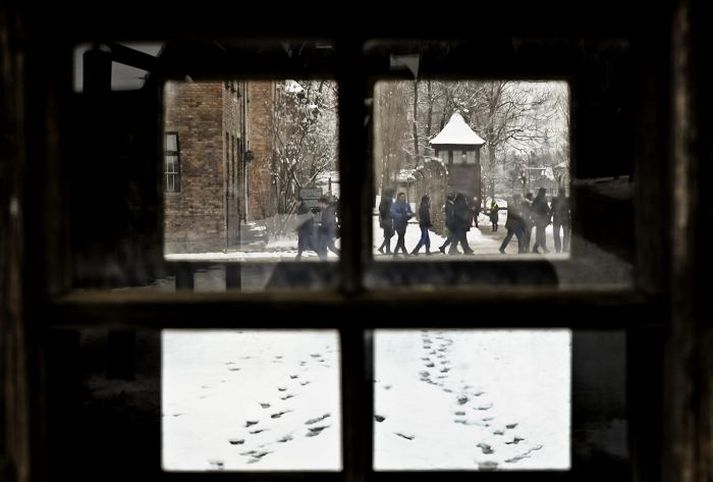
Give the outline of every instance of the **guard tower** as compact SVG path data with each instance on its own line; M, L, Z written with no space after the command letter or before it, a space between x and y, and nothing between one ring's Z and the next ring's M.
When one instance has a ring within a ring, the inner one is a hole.
M435 157L439 158L448 168L448 191L462 192L468 200L476 196L482 200L481 191L481 174L480 149L486 142L469 127L461 115L457 111L452 116L441 132L429 142L435 153Z

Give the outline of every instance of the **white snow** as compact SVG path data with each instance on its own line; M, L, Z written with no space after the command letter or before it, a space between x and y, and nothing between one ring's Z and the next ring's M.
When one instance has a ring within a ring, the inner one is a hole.
M285 81L285 85L284 87L286 92L291 93L299 93L304 91L304 89L297 81L290 79L289 79Z
M169 471L245 470L255 471L274 470L312 470L335 471L341 470L340 368L339 342L337 331L294 331L224 330L216 331L164 330L162 336L162 447L163 469Z
M427 470L431 469L470 470L519 470L545 469L564 470L570 468L570 420L571 332L567 330L447 330L396 331L380 330L375 333L375 380L374 469L379 470Z
M449 121L440 133L430 140L430 145L453 145L482 145L486 142L469 127L461 115L457 112L451 116Z

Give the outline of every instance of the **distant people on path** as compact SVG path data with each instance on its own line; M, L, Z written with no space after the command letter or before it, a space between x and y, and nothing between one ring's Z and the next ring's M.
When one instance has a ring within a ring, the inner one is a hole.
M425 253L428 255L432 254L430 251L430 244L429 228L432 226L430 212L430 199L428 195L423 195L418 211L419 226L421 231L421 237L418 243L412 251L411 255L417 255L421 247L425 245Z
M336 210L336 204L332 202L328 197L324 196L319 199L320 209L320 220L318 228L318 240L319 249L318 254L322 260L327 259L327 249L337 255L341 254L334 244L337 229Z
M448 234L446 239L442 245L438 248L441 253L445 255L445 249L453 242L455 230L455 215L454 211L455 203L455 193L451 191L447 196L446 202L444 206L445 216L445 223L447 230Z
M538 248L542 250L543 253L550 253L546 246L545 228L551 223L551 212L546 197L546 189L541 187L533 201L532 208L532 215L536 231L535 237L536 239L532 251L536 253L540 252Z
M507 216L505 226L507 233L499 249L500 253L506 254L505 250L514 235L516 236L518 244L518 253L524 253L524 222L522 212L522 198L520 194L514 194L508 203L507 212Z
M467 231L469 231L472 220L472 213L467 204L465 197L462 193L457 193L454 202L454 236L450 244L449 254L457 254L457 244L460 243L465 254L472 254L474 251L469 247L467 239Z
M552 201L551 212L552 210L553 233L555 249L557 253L569 251L570 238L571 234L571 215L569 203L569 199L565 196L564 192L560 191L557 196ZM562 229L563 239L560 239L560 231Z
M489 216L492 226L492 232L496 232L498 230L499 216L499 207L496 201L493 199L490 207Z
M398 237L396 246L393 252L394 257L397 256L400 248L405 256L410 255L405 246L405 235L409 219L411 219L414 215L409 204L406 201L406 197L405 193L401 192L397 195L397 199L391 206L390 210L394 229Z
M301 259L303 252L310 250L318 252L315 246L314 225L314 215L311 209L310 210L304 201L300 196L297 202L296 211L297 225L296 229L298 237L298 253L295 259Z
M390 241L394 234L393 219L391 215L391 209L393 202L393 189L385 189L382 194L382 198L379 207L379 222L380 226L383 231L383 242L377 250L382 254L391 254L391 248Z
M532 215L532 204L534 196L533 196L532 192L527 192L524 199L522 201L522 206L521 211L523 219L523 244L525 253L529 252L529 250L531 243L531 235L534 222Z

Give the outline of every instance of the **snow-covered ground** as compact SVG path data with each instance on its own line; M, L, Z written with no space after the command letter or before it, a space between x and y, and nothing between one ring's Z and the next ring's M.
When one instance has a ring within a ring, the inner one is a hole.
M170 471L232 470L321 470L336 471L341 469L341 426L339 376L339 343L337 331L290 331L226 330L214 331L164 330L162 337L162 411L163 469Z
M567 330L449 330L393 331L383 330L375 333L375 420L374 465L376 470L470 469L479 470L567 469L570 465L570 414L571 332Z

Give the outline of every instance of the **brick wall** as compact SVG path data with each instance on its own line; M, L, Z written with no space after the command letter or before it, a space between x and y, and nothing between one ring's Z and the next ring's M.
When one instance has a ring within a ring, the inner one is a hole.
M177 252L217 251L225 248L224 173L224 88L222 82L169 82L165 90L165 130L178 132L181 173L181 191L177 193L165 193L165 248L168 253Z
M270 129L272 106L275 100L275 83L271 81L249 81L248 86L247 129L248 147L253 153L254 157L252 162L248 165L249 202L248 219L258 220L274 215L277 211L271 167L271 161L272 145Z

